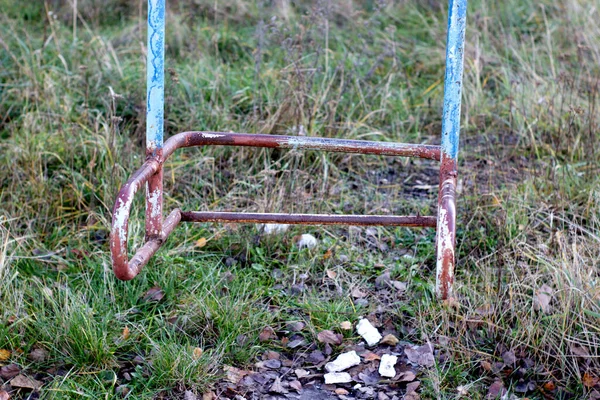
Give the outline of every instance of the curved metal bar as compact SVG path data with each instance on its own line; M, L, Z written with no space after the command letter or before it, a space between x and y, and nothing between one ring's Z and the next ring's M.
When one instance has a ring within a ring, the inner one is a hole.
M170 138L164 143L163 156L166 160L177 148L207 145L241 146L271 148L294 149L307 149L336 152L415 157L436 160L440 161L440 146L432 145L395 143L375 141L355 140L329 138L240 133L190 131L180 133Z
M127 248L128 232L128 221L131 208L136 192L162 167L157 160L150 159L143 164L122 187L119 192L113 210L113 216L110 237L110 245L113 263L113 269L118 278L125 280L132 279L139 271L131 270L129 264Z

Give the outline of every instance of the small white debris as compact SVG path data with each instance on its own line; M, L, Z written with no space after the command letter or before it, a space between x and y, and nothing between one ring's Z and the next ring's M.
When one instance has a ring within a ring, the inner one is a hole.
M352 387L354 388L352 389L357 390L363 386L359 383L358 383Z
M325 384L329 384L348 383L352 381L352 379L349 373L345 372L334 372L330 373L324 374Z
M377 344L383 338L379 332L366 318L362 318L358 323L356 327L358 334L366 341L369 346L373 346Z
M317 246L318 242L318 241L313 235L309 234L302 234L299 239L297 243L298 247L301 249L305 247L309 249L311 249Z
M351 351L344 353L340 354L335 360L326 364L325 368L327 372L338 372L343 371L349 368L360 364L360 358L356 352L357 351Z
M262 225L264 228L264 234L268 235L285 233L288 230L289 226L288 224L276 224L272 223L270 224L266 224Z
M378 372L382 376L392 378L397 374L394 367L399 357L393 355L383 354L381 359Z

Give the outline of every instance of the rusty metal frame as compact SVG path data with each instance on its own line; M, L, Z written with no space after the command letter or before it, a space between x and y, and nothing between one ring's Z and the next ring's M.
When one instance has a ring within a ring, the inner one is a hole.
M163 144L164 108L164 56L165 0L148 0L148 32L146 161L120 189L114 206L110 242L114 274L121 280L133 280L180 222L227 222L329 225L376 225L389 226L432 227L437 229L436 241L437 259L436 292L443 300L451 296L454 276L456 229L455 194L457 171L458 137L460 125L460 103L462 80L466 0L451 0L449 10L442 138L442 146L326 138L216 132L182 132L170 138ZM215 145L327 151L334 152L415 157L440 161L440 185L437 217L431 216L332 215L328 214L304 214L182 211L175 208L163 221L163 167L165 162L178 148ZM135 194L145 185L146 211L145 242L129 261L128 250L128 222Z

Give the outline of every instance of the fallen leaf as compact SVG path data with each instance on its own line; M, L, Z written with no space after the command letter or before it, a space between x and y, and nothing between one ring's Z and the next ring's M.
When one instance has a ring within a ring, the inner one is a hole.
M310 374L307 370L303 369L295 369L294 372L296 376L300 379L301 378L303 378L309 375Z
M416 374L415 372L411 370L407 370L400 373L394 378L395 381L402 382L411 382L415 380L416 378Z
M407 287L407 284L403 282L393 280L389 282L398 292L402 292L406 291Z
M490 400L494 400L498 399L506 393L506 390L502 381L501 380L497 380L492 383L488 389L488 394L486 398L486 399Z
M380 344L391 345L389 346L394 346L399 343L399 339L395 336L392 334L388 334L381 340Z
M348 395L349 393L349 391L343 388L336 388L334 392L338 395Z
M277 336L273 328L269 326L265 326L259 335L259 341L263 342L268 341L273 339L277 339Z
M264 355L263 354L263 359L270 360L275 360L273 359L279 360L281 357L280 353L279 353L275 351L266 351Z
M420 399L420 395L416 392L417 389L420 385L420 381L415 381L408 384L407 383L406 393L404 397L404 400L418 400Z
M4 379L10 379L16 376L20 373L20 367L16 364L10 364L0 368L0 376Z
M204 247L207 243L207 239L203 237L202 237L195 242L195 246L199 248L200 248Z
M227 366L227 365L223 367L224 372L226 372L226 379L230 382L236 384L238 384L243 377L249 374L249 371L239 369L232 366Z
M589 352L587 348L583 346L579 346L575 344L571 344L570 348L573 354L580 357L584 357L586 358L590 356Z
M36 348L31 351L27 357L30 360L36 362L42 362L47 359L48 355L48 351L42 348Z
M298 380L294 380L289 382L289 386L298 392L302 390L302 385Z
M335 345L339 345L342 343L343 337L341 334L334 333L333 331L329 330L324 330L320 332L319 332L317 336L318 341L322 343L327 343Z
M0 362L1 362L5 361L9 359L11 355L11 352L8 350L4 349L0 349Z
M549 381L543 385L543 389L546 391L552 392L553 391L556 389L556 385L553 381Z
M283 394L287 394L288 392L282 385L280 377L277 377L274 382L272 386L270 387L269 391L274 393Z
M0 390L0 400L8 400L10 399L10 395L5 391L4 390Z
M187 389L184 393L184 397L183 400L197 400L197 396L192 392L188 390Z
M322 258L324 260L326 260L332 257L333 253L331 249L328 249L324 254Z
M550 303L552 299L553 290L549 285L543 284L536 292L534 298L534 309L543 311L545 313L550 313L551 311Z
M352 330L353 328L353 327L350 321L344 321L340 323L340 328L343 330Z
M363 359L368 362L381 359L381 356L380 356L373 352L369 351L365 352L367 353L362 354Z
M195 347L192 354L194 360L197 360L201 357L203 353L203 349L199 347Z
M211 391L204 393L202 396L202 400L217 400L218 398L216 394L212 391Z
M430 367L434 365L435 361L433 353L433 349L431 345L427 344L426 345L420 346L407 347L403 350L411 363L426 367Z
M326 271L326 275L331 279L335 279L337 275L337 272L332 270L327 269Z
M515 353L512 351L505 351L502 355L502 357L504 364L508 366L512 366L516 363L517 359Z
M19 374L10 381L10 385L14 387L23 388L34 390L38 390L43 384L43 383L25 375Z
M490 372L492 371L492 364L490 362L483 360L480 363L481 366L485 371Z
M354 298L363 298L367 296L367 293L360 290L360 288L356 287L352 290L351 295Z
M591 374L587 372L585 372L582 379L582 382L585 387L590 388L594 387L599 381L599 378L594 376Z
M158 302L164 298L164 294L163 290L159 287L155 286L151 288L144 294L143 299L143 301L147 301L148 302L152 301L154 302Z
M126 340L130 337L130 330L127 325L123 330L122 333L122 337L125 341Z

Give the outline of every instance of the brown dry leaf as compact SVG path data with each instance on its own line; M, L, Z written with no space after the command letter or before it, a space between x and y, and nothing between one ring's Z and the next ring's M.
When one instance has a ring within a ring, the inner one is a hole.
M428 344L422 346L406 347L404 351L408 358L411 363L426 367L430 367L434 365L435 361L433 353L433 347Z
M202 400L217 400L218 398L216 394L212 391L208 392L207 392L202 395Z
M377 355L377 354L370 351L368 351L362 355L363 359L367 362L368 362L381 359L381 356Z
M367 296L367 293L360 290L360 288L356 287L352 290L351 295L354 298L363 298Z
M343 330L352 330L353 328L353 327L350 321L344 321L340 323L340 328Z
M31 351L27 357L30 360L36 362L42 362L47 359L48 355L48 351L42 348L36 348Z
M550 313L551 311L550 303L552 299L553 290L549 285L544 284L536 291L533 304L535 310L540 310L546 313Z
M19 374L10 381L10 385L14 387L23 388L34 390L40 389L43 383L25 375Z
M599 378L594 376L591 374L587 372L585 372L582 379L582 382L585 387L590 388L594 387L599 381Z
M343 388L336 388L334 392L338 395L344 395L344 396L349 394L349 391Z
M333 253L331 249L328 249L324 254L322 258L324 260L326 260L332 257Z
M327 271L326 269L326 272L327 276L331 279L335 279L337 276L337 272L328 269Z
M203 237L202 237L195 242L195 246L199 248L200 248L204 247L207 243L207 239Z
M10 399L10 395L5 391L4 390L0 390L0 400L8 400Z
M492 371L492 364L490 362L483 360L480 363L481 366L485 371L490 372Z
M122 333L122 337L125 341L126 340L130 337L130 330L127 325L123 330Z
M0 362L1 362L5 361L9 359L11 355L11 352L8 350L4 349L0 349Z
M16 376L20 373L20 367L16 364L10 364L0 368L0 377L4 379L10 379Z
M238 384L243 377L249 374L249 371L239 369L232 366L227 365L223 367L224 372L226 372L226 379L230 382L236 384Z
M411 370L407 370L398 374L394 379L395 381L402 382L411 382L415 380L416 378L416 374L415 372Z
M320 332L319 332L317 336L318 341L322 343L327 343L335 345L339 345L342 343L343 337L341 334L337 334L330 330L324 330Z
M198 360L202 355L203 353L203 349L198 347L195 347L192 354L194 360Z
M380 344L391 345L389 346L394 346L399 343L399 339L395 336L392 334L388 334L381 340Z
M273 328L269 326L265 326L259 335L259 341L263 342L268 341L273 339L277 339L277 336Z
M420 396L416 391L420 385L420 381L415 381L408 384L407 383L406 393L404 397L404 400L419 400Z
M570 348L573 354L580 357L588 357L590 356L589 352L587 348L583 346L579 346L575 344L571 344Z
M553 381L549 381L543 385L543 389L546 391L550 392L555 390L556 389L556 385Z
M281 394L287 394L288 392L288 390L284 388L281 382L281 378L279 377L277 377L274 382L272 386L269 388L270 392Z
M302 384L297 380L293 380L289 382L289 386L298 392L302 390Z
M160 287L159 286L155 286L151 288L144 294L143 299L143 301L152 302L150 301L158 302L164 298L164 293Z
M506 390L502 381L500 380L496 380L489 386L487 398L485 399L492 400L498 399L506 393Z

